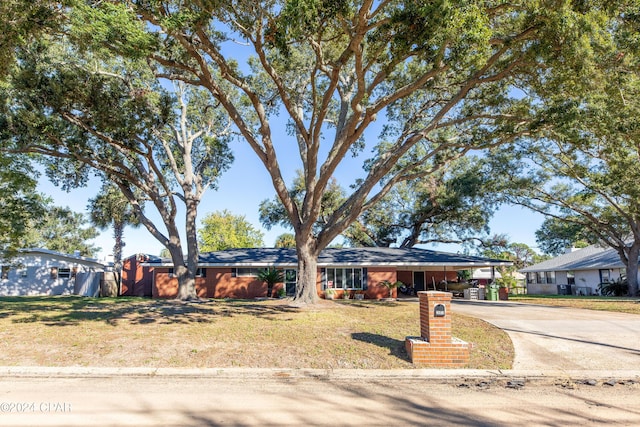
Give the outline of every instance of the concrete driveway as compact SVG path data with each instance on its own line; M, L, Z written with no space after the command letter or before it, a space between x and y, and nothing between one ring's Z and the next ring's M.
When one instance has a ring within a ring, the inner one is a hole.
M515 348L514 370L637 370L640 365L640 315L537 305L504 301L496 301L453 300L451 305L454 312L479 318L497 326L507 332L512 340Z

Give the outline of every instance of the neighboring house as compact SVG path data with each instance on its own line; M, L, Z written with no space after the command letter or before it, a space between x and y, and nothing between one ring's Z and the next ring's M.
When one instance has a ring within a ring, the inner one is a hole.
M97 260L76 255L69 255L38 248L20 250L18 255L5 265L2 265L0 284L0 296L37 295L66 295L73 294L93 296L97 296L101 275L105 266Z
M366 297L375 299L388 297L388 290L380 283L386 280L393 282L400 281L406 284L412 284L418 291L429 289L444 280L454 283L457 279L457 271L479 268L512 265L508 261L445 253L422 249L376 248L326 248L318 258L317 293L322 296L325 289L332 288L340 295L346 290L350 293L361 291ZM295 291L297 260L295 249L277 248L260 248L256 249L233 249L200 255L196 284L198 296L205 298L249 298L264 297L267 293L266 285L257 278L258 272L266 268L276 268L284 271L285 281L274 289L284 288L287 295L293 295ZM170 259L151 258L145 261L125 263L129 271L123 271L123 276L141 278L134 287L145 288L144 277L151 281L152 296L158 298L171 298L176 296L178 286Z
M614 281L618 279L625 274L626 269L617 252L611 248L594 245L581 249L572 249L564 254L549 260L519 270L527 275L527 290L529 294L594 295L599 294L599 284Z

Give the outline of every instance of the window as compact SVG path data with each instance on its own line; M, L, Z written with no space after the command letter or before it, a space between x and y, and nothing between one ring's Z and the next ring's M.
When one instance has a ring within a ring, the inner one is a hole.
M573 271L568 271L567 274L567 284L571 285L575 285L575 275Z
M545 276L544 272L536 272L536 282L534 283L543 284L544 284L546 280L545 281Z
M555 272L546 272L545 275L547 284L555 284L556 280L555 279Z
M71 276L71 269L69 268L59 268L58 271L58 278L63 279L69 279Z
M325 288L346 289L363 289L364 277L363 268L326 268L324 274L325 278L323 284Z
M606 269L602 269L599 271L600 275L600 279L601 283L608 283L611 281L610 270Z
M285 287L286 295L295 295L296 290L297 274L297 270L293 269L287 269L284 271L285 283Z
M1 272L0 279L8 279L9 270L10 270L9 266L2 266L1 268Z
M531 284L535 284L536 282L536 273L532 272L528 272L527 274L526 272L527 283Z

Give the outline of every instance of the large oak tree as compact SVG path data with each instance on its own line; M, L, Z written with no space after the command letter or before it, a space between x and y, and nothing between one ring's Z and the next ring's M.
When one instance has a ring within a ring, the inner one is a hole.
M68 187L85 184L92 171L116 186L133 209L137 218L170 253L179 284L177 297L184 300L197 298L194 282L198 259L196 224L198 206L207 188L214 187L219 174L228 167L232 158L227 145L230 136L229 121L225 113L216 107L207 93L179 82L170 90L155 78L144 61L129 57L113 57L110 52L88 51L78 48L79 42L73 38L74 26L69 26L71 38L44 38L19 50L16 64L2 93L4 99L3 122L6 127L2 142L5 151L37 153L44 161L49 178L55 183ZM184 214L184 234L180 232L180 205ZM161 220L154 219L149 212L154 212Z
M581 2L540 0L522 2L484 1L306 0L234 1L126 0L88 3L85 39L125 53L132 47L112 24L112 14L130 13L131 19L141 19L157 44L146 54L158 76L206 88L230 116L239 132L263 163L295 231L298 262L297 301L314 302L316 295L316 260L320 251L397 183L422 177L430 171L415 167L435 158L436 168L472 149L500 144L528 133L527 120L531 99L516 89L525 89L527 75L554 74L556 69L590 62L592 37L607 38L600 30L607 23L605 2L594 2L589 6ZM317 228L323 197L333 176L352 154L357 157L363 171L346 199L321 229ZM301 204L291 198L281 166L290 167L294 152L304 176L305 194ZM286 130L275 130L274 120L286 118ZM422 144L421 157L411 157L411 148ZM380 134L372 133L378 122L383 124ZM395 167L407 155L402 168Z

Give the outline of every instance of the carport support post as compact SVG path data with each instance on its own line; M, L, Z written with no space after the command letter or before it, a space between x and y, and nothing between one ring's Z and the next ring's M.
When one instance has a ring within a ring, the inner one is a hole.
M471 345L452 336L451 329L451 302L452 294L447 292L426 291L428 292L418 292L420 307L420 337L407 337L405 343L406 350L412 363L419 365L425 365L435 367L463 367L468 364Z

